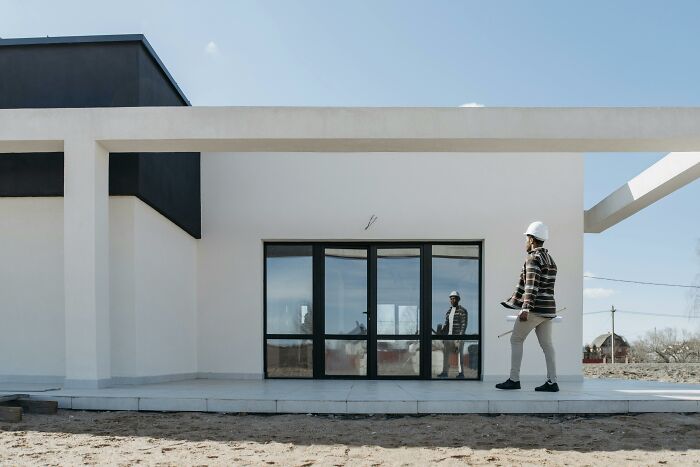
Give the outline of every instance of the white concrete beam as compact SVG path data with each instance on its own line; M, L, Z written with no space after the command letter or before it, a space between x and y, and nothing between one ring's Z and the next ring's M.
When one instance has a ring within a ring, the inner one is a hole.
M669 154L608 196L593 207L585 212L585 233L599 233L629 217L644 208L700 177L700 152L685 153L679 152Z
M110 376L109 270L108 151L91 139L70 139L65 141L64 155L64 274L66 387L100 387L108 385Z
M374 152L584 152L609 151L700 151L700 108L286 108L264 107L150 107L144 108L54 109L0 109L0 152L17 151L21 141L26 141L26 152L35 151L38 144L56 148L56 142L71 137L92 137L110 151L198 151L202 152L273 151Z

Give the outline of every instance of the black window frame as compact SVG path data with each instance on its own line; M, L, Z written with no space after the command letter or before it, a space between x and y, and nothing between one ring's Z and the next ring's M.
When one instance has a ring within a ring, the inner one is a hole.
M476 378L466 378L462 381L481 381L483 377L483 291L484 287L483 274L484 240L445 241L433 240L414 240L410 241L264 241L263 247L263 366L265 379L314 379L375 380L442 380L432 377L432 340L458 340L477 343L479 352ZM436 335L432 333L432 248L435 245L477 246L478 250L478 334L467 334L459 336ZM313 334L289 334L267 333L267 253L269 245L278 246L310 246L312 250L312 285L313 289L312 316ZM377 248L417 248L420 252L420 331L418 335L380 335L376 333L377 299ZM324 252L326 248L367 248L367 255L368 300L368 332L364 335L325 334L324 288L325 284L325 259ZM268 376L267 341L276 339L295 340L311 340L313 345L312 356L313 375L309 377L287 376ZM377 344L378 340L419 340L421 350L419 375L377 375ZM367 375L325 375L325 341L330 339L351 340L362 340L367 342ZM423 349L431 349L428 353Z
M264 276L263 285L263 346L264 374L265 379L315 379L316 343L315 339L316 331L316 324L315 320L316 316L315 306L316 300L316 281L315 268L316 248L310 242L265 242L263 245L263 272ZM313 334L306 334L295 333L293 334L267 333L267 275L268 269L267 264L269 246L311 246L312 248L312 312L312 318ZM268 340L311 340L312 344L312 377L286 376L268 376L268 360L267 356Z

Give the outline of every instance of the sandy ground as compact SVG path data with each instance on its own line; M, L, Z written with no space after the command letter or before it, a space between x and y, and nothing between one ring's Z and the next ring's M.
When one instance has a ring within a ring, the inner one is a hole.
M546 416L486 415L373 417L285 415L233 415L198 413L153 413L60 411L57 415L28 415L18 424L0 423L0 465L279 465L290 466L335 465L369 466L376 465L631 465L700 465L700 414L655 414L600 416ZM616 364L612 365L584 365L585 376L700 383L700 364Z
M153 413L60 411L57 415L29 415L19 424L0 424L0 465L76 465L89 464L132 465L281 465L288 466L335 465L423 465L435 463L442 465L700 465L700 415L656 414L592 417L568 416L505 416L463 415L459 416L351 417L288 415L267 416L194 413Z
M700 363L675 363L671 364L655 363L620 364L616 363L614 364L584 364L584 377L593 378L615 378L656 381L700 384Z

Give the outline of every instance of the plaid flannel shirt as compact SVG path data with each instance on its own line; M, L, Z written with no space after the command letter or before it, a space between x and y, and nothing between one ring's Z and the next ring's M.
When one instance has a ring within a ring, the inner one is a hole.
M547 249L542 247L534 249L530 252L522 269L518 286L512 297L503 304L514 309L520 309L544 315L556 316L556 305L554 295L554 288L557 271L557 266Z
M457 305L453 319L453 331L451 335L463 335L466 330L468 322L468 314L466 309L462 305ZM444 332L447 335L449 331L449 317L452 307L445 312L445 322L443 326Z

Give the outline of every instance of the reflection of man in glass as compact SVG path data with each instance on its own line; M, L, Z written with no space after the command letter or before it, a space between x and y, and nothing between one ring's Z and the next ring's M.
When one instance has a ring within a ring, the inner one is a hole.
M459 304L460 296L456 290L449 294L450 308L446 311L445 322L443 325L438 327L438 334L447 335L463 335L467 329L468 315L467 310ZM457 353L458 365L458 373L456 377L460 379L464 378L463 369L463 349L464 343L460 340L444 340L443 361L443 371L437 377L444 378L448 377L449 364L449 360L452 353Z

